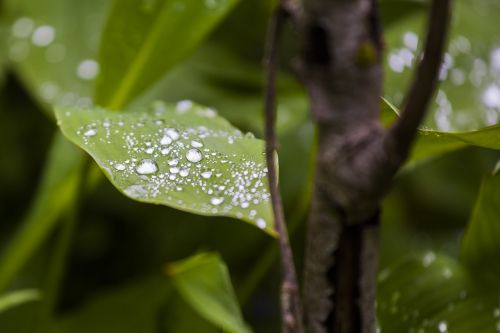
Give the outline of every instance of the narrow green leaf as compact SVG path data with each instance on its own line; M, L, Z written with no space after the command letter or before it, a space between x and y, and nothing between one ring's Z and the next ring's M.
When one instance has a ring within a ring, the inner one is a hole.
M76 194L79 174L83 159L83 153L64 138L59 132L54 140L40 187L30 209L19 230L11 239L0 259L0 292L6 289L11 281L37 248L54 228L61 213L69 206Z
M40 299L40 294L38 290L34 289L26 289L22 290L13 291L2 295L0 295L0 313L1 313L12 308L23 304L29 302L36 301Z
M418 136L406 165L408 168L427 159L433 158L452 151L469 146L475 146L489 149L500 150L500 124L494 126L486 127L478 130L465 132L445 132L426 129L419 129ZM386 124L392 123L397 117L399 110L387 100L383 98L382 115L382 121Z
M488 275L497 283L500 276L500 265L498 264L500 256L500 174L497 169L496 174L485 177L482 183L478 198L476 202L474 210L463 239L461 251L464 262L477 271Z
M157 102L132 112L118 113L99 108L86 110L72 109L57 109L56 114L63 133L72 141L90 154L115 186L128 197L143 202L166 205L181 210L203 215L234 217L251 223L271 234L275 233L272 219L267 182L267 170L263 156L264 144L249 133L244 135L217 114L214 110L196 105L189 101L181 101L175 106Z
M164 73L189 54L231 9L236 4L238 0L212 0L208 1L194 0L171 1L165 0L138 1L134 0L115 0L111 15L103 34L99 59L102 69L102 74L97 84L96 97L97 104L108 106L113 109L120 109L146 88L160 78Z
M208 320L221 327L227 332L236 333L247 333L251 331L243 320L230 279L226 265L217 254L203 253L189 258L185 260L170 264L166 268L167 273L171 276L175 287L189 304Z
M379 278L378 311L379 324L382 332L392 333L409 332L421 332L486 333L497 332L500 327L500 302L499 293L484 291L470 279L468 273L460 263L451 258L430 252L420 257L413 257L398 264L391 268L382 271Z

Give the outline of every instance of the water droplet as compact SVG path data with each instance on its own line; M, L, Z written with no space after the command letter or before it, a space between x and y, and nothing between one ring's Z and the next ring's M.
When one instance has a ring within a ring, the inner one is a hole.
M500 307L498 307L494 309L493 314L495 318L496 318L500 317Z
M267 225L266 221L264 219L260 218L259 217L256 221L257 226L261 229L265 229Z
M139 174L144 175L156 173L158 171L158 167L155 161L150 159L145 159L140 162L140 163L136 168L136 172Z
M244 137L248 139L254 139L255 137L255 135L251 132L247 132Z
M175 140L179 139L180 135L178 131L176 129L172 128L168 128L164 130L167 136L168 135L171 139L175 141Z
M92 59L86 59L79 63L77 67L77 71L76 72L78 77L83 80L92 80L99 74L100 68L99 63L96 61Z
M96 135L97 133L96 129L91 129L93 128L86 130L83 135L86 137L92 137Z
M160 143L162 145L168 145L172 143L172 138L166 134L161 138Z
M436 257L434 253L432 252L427 252L422 259L422 263L424 267L428 267L429 265L433 263Z
M209 179L211 177L212 173L211 171L205 171L201 173L201 176L206 179Z
M447 332L448 326L446 322L447 321L440 321L438 324L438 328L439 332L443 333Z
M114 167L116 170L121 171L125 170L125 165L120 163L116 164L115 163Z
M176 106L176 110L180 113L182 113L186 112L192 108L193 107L193 103L191 101L187 100L182 100L184 101L179 101Z
M418 40L418 35L413 32L409 31L403 35L403 41L405 45L405 46L414 51L417 50L419 38Z
M22 18L17 19L12 26L12 33L15 37L20 38L25 38L29 36L32 32L35 26L33 20L29 18L25 17L20 17Z
M193 140L192 142L191 140L191 146L195 148L202 148L203 146L203 144L201 142Z
M55 30L52 26L46 25L42 25L35 29L32 36L32 40L33 44L40 47L44 47L49 45L54 41L55 37Z
M213 205L220 205L224 200L224 198L222 197L213 197L210 199L210 203Z
M178 167L172 167L171 166L170 171L172 174L176 174L180 172L178 171L180 171Z
M178 164L179 160L180 159L175 158L177 159L173 159L169 161L168 160L168 165L171 166L176 166Z
M196 163L200 161L203 157L202 153L197 149L190 149L186 154L186 158L189 162Z

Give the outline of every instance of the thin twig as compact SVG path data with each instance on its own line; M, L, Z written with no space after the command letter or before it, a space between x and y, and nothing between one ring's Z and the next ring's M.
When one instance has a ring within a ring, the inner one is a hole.
M283 326L282 331L286 333L300 333L304 332L303 325L303 318L297 276L284 215L282 201L278 186L278 177L275 162L275 152L277 148L277 144L275 128L276 116L276 73L279 61L279 46L282 27L286 16L286 9L279 5L272 18L268 36L265 60L266 77L265 96L265 103L264 107L265 117L266 157L268 172L268 178L275 224L279 237L279 244L281 253L282 279L281 295L282 317Z
M405 159L411 146L411 144L423 119L437 84L440 67L443 57L451 13L451 0L433 0L429 20L426 41L423 54L423 58L419 65L414 79L405 99L405 104L401 116L388 132L388 139L396 149L396 153L403 159Z

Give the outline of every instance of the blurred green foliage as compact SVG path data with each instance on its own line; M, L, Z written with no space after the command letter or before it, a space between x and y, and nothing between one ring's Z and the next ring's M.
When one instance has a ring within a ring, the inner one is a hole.
M115 80L107 72L121 73L120 46L101 38L110 20L124 20L135 13L119 7L120 1L36 0L3 0L0 22L0 52L0 289L19 290L34 288L41 290L42 301L24 303L0 313L0 332L44 332L221 332L220 313L201 311L186 295L197 295L200 281L188 282L181 293L174 279L161 271L165 264L204 251L218 252L229 269L234 287L225 301L233 307L238 297L245 320L256 333L279 331L277 246L271 238L253 226L227 218L199 216L161 206L149 205L129 200L104 179L95 165L81 168L82 153L62 138L53 118L52 106L89 108L93 100L96 79L110 91L101 93L109 97ZM419 328L439 332L494 332L500 330L500 289L498 285L498 259L500 255L498 176L491 175L498 160L498 121L500 114L500 35L494 29L500 10L498 0L456 0L449 50L442 71L440 88L413 157L414 162L398 175L397 184L384 202L381 247L379 322L383 332L419 332ZM197 2L201 13L213 6L226 8L192 44L182 47L192 25L179 19L178 33L158 42L160 52L148 62L144 83L124 98L136 109L158 99L173 103L187 99L214 108L240 130L262 136L262 59L266 26L274 2L263 0L243 1L208 0ZM312 169L310 162L314 144L314 127L308 116L307 99L289 64L296 50L294 33L288 30L278 82L279 101L280 179L288 219L293 223L292 239L300 267ZM420 47L427 6L423 1L383 0L381 5L386 39L385 99L400 107ZM65 236L62 228L73 208L72 197L57 186L76 169L64 169L73 166L85 170L86 185L78 204L76 231L72 237L64 273L54 308L44 300L44 293L51 292L49 278L60 239ZM207 275L232 290L223 262L218 260ZM196 6L193 1L143 0L146 11L166 3ZM180 48L172 64L162 63L165 54ZM100 58L109 51L118 53L104 61ZM447 131L468 131L467 138ZM193 29L203 25L199 20Z

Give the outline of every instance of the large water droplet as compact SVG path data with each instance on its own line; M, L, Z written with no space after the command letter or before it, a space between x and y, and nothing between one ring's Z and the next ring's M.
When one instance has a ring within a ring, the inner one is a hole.
M186 154L186 159L191 162L194 163L200 162L203 157L202 153L197 149L190 149Z
M114 165L114 168L119 171L121 171L125 170L125 165L120 163L118 163Z
M222 197L213 197L210 199L210 203L213 205L220 205L224 200L224 198Z
M92 80L99 74L100 68L99 63L92 59L86 59L79 63L77 67L77 71L76 72L78 77L83 80Z
M83 134L85 137L92 137L96 135L97 133L96 129L90 129L86 130Z
M172 141L171 137L165 134L161 139L160 142L161 145L168 145L172 143Z
M440 321L438 324L438 329L440 333L444 333L447 332L448 326L446 322L447 321Z
M201 176L206 179L208 179L212 176L212 172L210 171L205 171L201 173Z
M179 101L176 106L176 110L180 113L183 113L187 111L193 107L193 103L191 101L187 100L182 100L184 101Z
M267 224L264 219L260 218L259 217L256 221L257 226L261 229L265 229L267 225Z
M151 159L145 159L140 162L140 163L136 168L136 172L139 174L144 175L156 173L158 171L158 167L155 161Z
M21 38L25 38L29 36L32 32L34 28L34 23L32 19L25 17L21 17L15 21L12 27L12 34L16 37Z
M53 42L55 38L55 29L51 26L46 25L42 25L37 28L36 29L33 33L32 37L32 41L34 45L42 47L47 46Z
M202 148L203 146L203 144L201 142L193 140L192 142L191 140L191 146L195 148Z
M172 128L168 128L165 130L165 134L169 136L173 141L177 140L180 136L179 132L176 129Z

